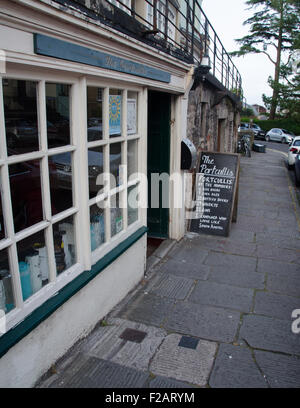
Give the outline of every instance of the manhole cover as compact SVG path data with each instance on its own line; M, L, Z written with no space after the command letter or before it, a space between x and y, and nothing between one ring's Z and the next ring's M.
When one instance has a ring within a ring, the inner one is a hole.
M137 330L128 328L124 330L124 331L119 337L124 340L129 341L135 342L137 343L141 343L148 333Z
M199 339L197 339L190 337L186 336L182 336L180 342L178 344L179 347L183 347L192 349L196 349L197 345L198 345Z

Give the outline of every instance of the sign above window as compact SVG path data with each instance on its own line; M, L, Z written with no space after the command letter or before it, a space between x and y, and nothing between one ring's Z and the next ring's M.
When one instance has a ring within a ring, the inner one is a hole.
M34 52L37 54L61 59L112 70L142 77L168 83L170 82L170 73L142 64L91 49L51 37L39 34L34 34Z

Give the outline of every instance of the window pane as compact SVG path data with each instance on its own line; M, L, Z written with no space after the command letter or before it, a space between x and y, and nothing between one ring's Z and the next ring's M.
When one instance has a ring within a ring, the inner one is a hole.
M127 142L127 164L128 180L132 174L137 173L138 169L138 141L136 140L131 140Z
M111 235L112 237L117 234L121 231L123 230L123 221L122 210L119 203L120 199L119 194L117 194L111 197Z
M87 118L88 138L88 142L96 140L100 140L103 138L102 121L102 99L103 89L94 87L87 87Z
M56 266L58 275L76 263L75 233L74 228L74 218L75 217L71 216L53 225L53 231L55 254Z
M89 149L88 150L88 163L89 185L89 198L91 198L95 197L98 193L103 187L104 186L100 184L97 184L97 177L103 173L103 147L97 147ZM98 179L98 182L102 181Z
M48 283L49 271L47 250L45 244L44 230L21 241L17 244L19 267L19 271L20 275L23 298L25 300L42 288L42 286Z
M91 245L91 250L93 251L105 242L105 227L104 212L104 208L101 208L101 204L103 204L104 203L100 203L94 205L90 207L90 223Z
M128 93L127 106L127 134L129 135L136 134L138 130L137 129L137 94L138 93L129 91Z
M65 153L49 157L49 166L50 188L51 195L52 215L57 213L65 210L73 206L72 189L72 156L70 152Z
M11 195L15 231L17 232L23 229L33 225L43 220L42 199L41 191L40 168L40 162L36 160L13 164L9 166L9 172Z
M70 91L70 86L65 84L46 83L46 102L47 124L48 147L51 148L70 144L70 99L69 95Z
M138 186L133 186L128 188L128 198L127 196L128 204L128 226L138 220Z
M112 90L114 89L110 90L109 101L109 129L110 137L114 137L121 136L122 118L122 92L119 90Z
M5 238L5 229L3 213L2 205L2 201L1 184L0 187L0 240L4 238Z
M121 184L120 175L120 170L119 166L121 165L121 143L114 143L110 145L110 173L115 179L116 186L118 186ZM115 186L111 185L112 189Z
M3 310L7 313L11 310L15 308L14 296L13 295L12 282L11 278L9 265L8 260L8 251L3 249L0 253L0 311ZM1 320L1 314L0 317Z
M37 84L36 82L12 79L3 79L3 85L4 107L7 149L9 155L19 154L38 150L39 148L37 109L37 94L36 90Z

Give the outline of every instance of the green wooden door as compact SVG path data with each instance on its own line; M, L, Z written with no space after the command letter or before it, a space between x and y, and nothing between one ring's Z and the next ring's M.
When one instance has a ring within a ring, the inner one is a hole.
M151 208L151 174L156 173L160 174L165 173L169 174L170 160L170 114L171 98L169 94L159 92L149 91L148 96L148 154L147 158L148 162L148 222L148 236L168 238L169 214L169 196L168 191L169 185L159 183L159 203L158 208ZM162 193L167 199L168 203L164 200Z

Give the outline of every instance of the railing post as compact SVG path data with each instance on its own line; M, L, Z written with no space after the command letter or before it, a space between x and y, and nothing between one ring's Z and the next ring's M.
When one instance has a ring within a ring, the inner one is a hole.
M216 54L217 50L216 43L216 32L214 32L214 50L213 65L213 74L215 77L216 67Z
M195 23L195 14L196 0L193 0L192 18L192 30L191 47L191 52L193 58L194 52L194 39Z

